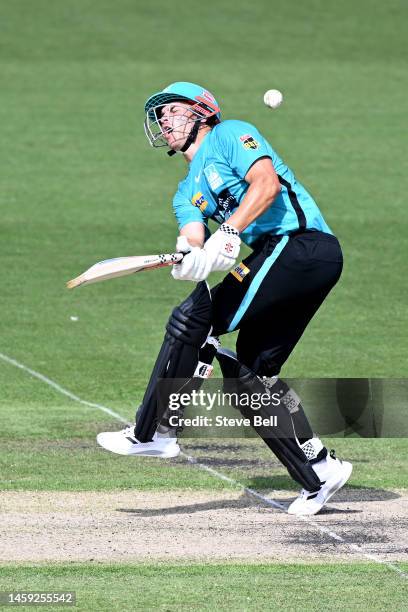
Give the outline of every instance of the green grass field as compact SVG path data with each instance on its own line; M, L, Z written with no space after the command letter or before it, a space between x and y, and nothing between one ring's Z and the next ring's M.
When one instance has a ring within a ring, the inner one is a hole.
M105 405L132 420L161 341L169 311L191 291L191 286L174 282L167 269L68 292L64 283L97 261L115 256L172 251L177 229L171 208L172 195L185 172L184 161L149 147L143 132L143 103L148 96L174 80L200 81L218 96L224 117L253 121L314 196L343 246L345 265L343 277L312 322L282 373L288 377L406 377L408 369L406 331L408 324L405 287L407 207L405 202L407 165L403 142L407 85L405 29L407 9L403 0L345 2L255 0L251 3L209 0L205 4L92 0L3 0L0 4L1 127L0 152L1 335L0 354L0 487L3 491L179 491L188 499L189 491L220 491L229 485L181 459L159 462L153 459L128 461L96 449L96 432L120 426L109 415L74 401L2 359L3 354L38 372L87 401ZM229 610L315 610L406 609L406 580L387 566L350 559L348 563L238 563L146 564L66 562L43 564L0 562L0 590L76 588L79 609L91 610ZM355 468L349 491L406 492L408 471L406 439L330 439L340 455L352 459ZM186 450L244 485L263 491L295 489L292 481L259 442L243 441L240 449L201 446L197 440L185 440ZM285 102L273 113L261 103L264 91L275 86L284 92ZM234 347L234 334L224 339L224 346Z
M72 564L53 567L13 567L3 571L0 577L0 587L12 585L15 590L24 588L27 583L41 585L42 589L76 590L78 610L98 609L105 612L114 609L130 611L135 609L152 610L152 598L160 592L161 600L155 608L161 610L245 610L298 609L335 611L340 610L372 610L379 611L391 608L396 611L405 611L407 590L401 590L400 578L375 565L363 564L353 567L341 565L308 567L303 565L263 565L235 564L196 566L158 564L154 565L122 566L82 564ZM339 591L338 584L346 581L350 584ZM379 593L378 585L381 581L387 586ZM138 603L134 598L135 589L138 593ZM108 595L106 589L107 583L111 587ZM36 605L36 609L48 609Z

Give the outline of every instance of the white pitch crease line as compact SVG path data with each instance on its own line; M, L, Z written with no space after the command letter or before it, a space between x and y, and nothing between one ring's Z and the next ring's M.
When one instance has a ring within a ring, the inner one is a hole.
M256 498L261 500L268 505L278 509L286 512L286 509L284 505L271 499L265 497L259 493L252 489L246 487L234 479L219 472L209 466L199 462L196 458L188 455L181 451L180 453L187 461L204 470L210 473L216 477L233 485L241 489L248 495Z
M354 551L368 559L377 563L381 564L398 573L404 578L408 578L407 574L397 566L371 554L364 551L361 547L356 544L347 542L343 537L330 530L329 528L325 527L306 516L297 516L296 518L313 527L317 530L327 535L333 539L344 544ZM181 452L180 454L186 458L191 463L221 479L239 488L245 493L250 496L260 500L265 504L286 513L286 507L275 500L269 498L250 488L246 487L239 482L221 473L206 465L201 463L193 457Z
M80 398L40 373L11 358L0 352L0 359L28 373L32 376L47 384L53 388L58 392L84 405L103 411L123 423L129 424L129 420L112 410L100 404L89 402ZM304 522L333 539L345 545L350 549L369 560L385 566L389 569L396 572L403 578L408 579L408 575L397 566L374 555L365 552L359 545L348 542L341 536L306 516L293 516ZM286 507L282 504L276 501L266 497L253 489L246 487L238 481L200 462L195 458L186 454L182 451L181 454L188 462L222 480L240 489L246 494L260 500L265 504L286 513Z
M89 402L80 398L74 394L40 373L33 370L21 363L13 359L2 353L0 353L0 359L18 368L19 368L52 387L58 392L70 398L71 399L89 407L96 408L110 415L123 423L129 424L129 421L114 411L102 405Z

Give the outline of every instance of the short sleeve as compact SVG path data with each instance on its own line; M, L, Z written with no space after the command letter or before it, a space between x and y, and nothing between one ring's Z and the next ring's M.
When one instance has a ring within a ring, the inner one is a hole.
M180 230L187 224L191 222L202 222L205 226L205 219L202 213L198 207L194 206L184 193L179 189L175 195L173 199L173 208L178 224Z
M216 129L217 142L219 153L225 158L227 162L233 170L240 178L244 178L251 167L258 159L265 157L272 157L270 149L267 142L258 130L253 125L242 121L228 120L221 123Z

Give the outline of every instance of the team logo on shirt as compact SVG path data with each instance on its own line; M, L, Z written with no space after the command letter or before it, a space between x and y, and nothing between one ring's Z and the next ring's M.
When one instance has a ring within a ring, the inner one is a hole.
M208 202L205 198L203 194L200 192L198 192L192 197L191 202L192 204L197 207L203 212L207 207L208 206Z
M246 149L258 149L260 146L259 142L254 139L250 134L248 134L240 136L240 140L242 144L242 146Z
M212 190L215 190L223 184L223 180L220 175L216 169L214 164L210 164L210 165L205 168L204 167L204 172L210 186Z
M231 269L231 274L240 282L242 282L245 277L250 271L250 270L242 261L241 263L232 270Z

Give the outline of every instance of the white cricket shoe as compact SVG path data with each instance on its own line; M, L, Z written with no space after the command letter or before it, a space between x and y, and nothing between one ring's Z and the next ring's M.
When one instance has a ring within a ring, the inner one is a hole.
M326 458L313 465L314 470L323 484L318 492L312 492L302 489L299 496L291 503L287 511L289 514L300 515L313 515L319 512L321 509L329 500L348 480L352 472L352 464L348 462L342 461L336 458L334 451L331 451Z
M161 437L155 433L151 442L142 443L137 440L134 435L134 431L135 425L131 425L120 431L114 432L103 432L98 434L96 439L99 445L105 449L121 455L129 455L152 456L164 458L170 458L178 456L180 452L180 448L177 442L177 438Z

